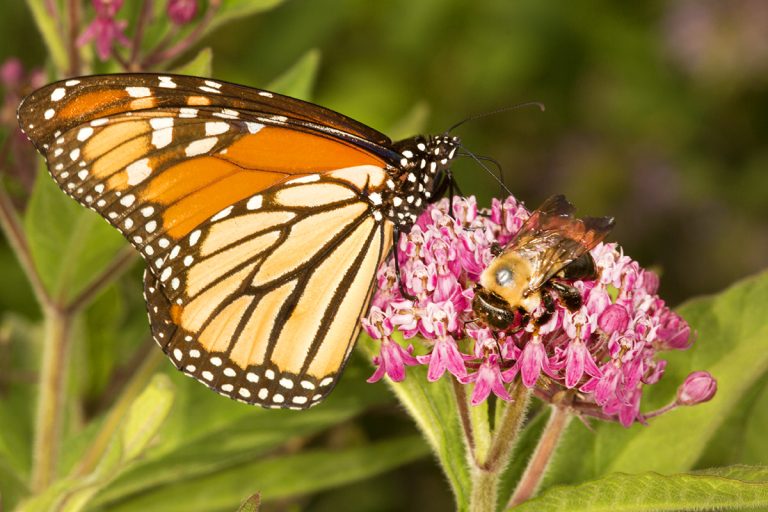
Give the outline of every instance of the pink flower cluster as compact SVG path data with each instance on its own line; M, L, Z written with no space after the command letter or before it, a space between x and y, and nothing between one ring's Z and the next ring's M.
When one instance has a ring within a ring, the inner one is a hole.
M491 243L507 244L529 216L529 211L511 196L502 202L494 199L491 209L479 211L474 198L453 198L453 213L449 216L447 198L427 209L408 233L401 236L397 248L403 289L416 300L409 300L401 294L392 256L378 271L378 289L363 325L368 335L381 342L379 355L373 358L376 370L368 382L376 382L385 375L397 383L405 378L405 366L426 365L428 381L436 381L448 373L463 384L474 383L470 402L476 406L492 394L509 401L509 385L518 378L540 398L551 401L570 390L571 406L583 414L621 422L625 427L645 418L639 411L643 388L660 380L667 362L658 358L659 351L687 349L693 341L690 327L657 296L658 277L627 256L613 243L601 243L591 251L600 273L599 280L573 283L582 294L583 306L573 313L558 303L553 318L536 330L530 325L517 332L493 331L478 321L472 309L473 289L480 275L492 259ZM404 339L420 338L417 351L412 344L404 348L393 336L397 330Z

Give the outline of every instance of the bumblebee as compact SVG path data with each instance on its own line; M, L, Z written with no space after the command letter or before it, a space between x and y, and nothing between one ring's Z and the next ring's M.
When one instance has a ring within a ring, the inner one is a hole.
M523 327L533 320L535 326L543 325L551 318L555 310L555 294L566 308L573 311L582 306L581 293L571 284L577 280L591 280L599 277L596 265L589 251L605 238L615 224L613 217L574 217L575 207L562 195L555 195L546 200L529 218L506 247L491 246L495 257L483 272L476 287L472 306L478 320L495 329L503 330L515 327ZM531 319L532 314L542 303L545 309L538 317Z

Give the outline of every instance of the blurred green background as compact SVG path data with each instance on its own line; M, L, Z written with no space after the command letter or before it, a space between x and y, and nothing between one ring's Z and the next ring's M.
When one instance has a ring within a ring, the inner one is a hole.
M683 0L675 2L581 2L421 0L378 2L362 0L291 0L262 15L238 20L203 41L214 50L213 73L219 79L263 87L314 48L320 62L312 101L346 114L394 136L407 136L405 128L418 125L426 133L439 133L466 116L533 100L546 104L546 113L530 107L469 122L457 131L468 150L500 161L508 187L531 208L553 193L565 193L583 214L614 215L618 224L610 239L619 242L630 256L662 273L661 295L673 305L695 295L710 293L768 266L768 5L764 0ZM339 510L339 503L355 503L354 510L389 510L407 506L422 510L446 510L453 505L439 470L426 458L393 473L313 498L313 510ZM3 0L0 18L0 61L16 55L29 67L43 65L45 51L23 2ZM0 241L0 309L33 318L39 314L9 247ZM412 429L395 407L387 406L364 415L337 434L374 436ZM470 160L462 160L455 168L463 193L477 195L482 205L500 193L492 178ZM121 285L138 296L139 286L132 277Z

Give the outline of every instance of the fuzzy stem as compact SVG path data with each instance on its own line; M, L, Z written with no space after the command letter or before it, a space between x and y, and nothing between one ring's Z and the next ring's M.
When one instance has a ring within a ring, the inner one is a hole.
M469 510L473 512L492 512L496 510L499 480L500 476L497 472L487 470L477 466L472 467L472 486L470 498Z
M136 253L130 246L126 246L121 250L105 269L90 282L83 291L66 306L66 310L70 312L77 312L85 307L103 290L105 286L113 281L132 266L136 259Z
M454 378L450 378L452 383L458 409L467 449L468 454L473 454L475 445L474 435L467 403L467 398L464 386Z
M38 492L48 487L55 478L59 454L67 370L69 366L69 350L71 339L72 317L57 308L48 306L44 308L44 322L45 332L43 343L42 367L39 379L39 388L33 448L33 464L31 478L31 488Z
M518 381L513 388L511 394L513 400L508 404L490 440L486 444L490 446L484 454L475 453L475 463L472 467L472 487L469 510L483 512L496 510L499 483L514 447L518 431L525 417L530 391Z
M531 393L521 382L517 381L511 393L513 401L507 404L500 423L498 424L493 436L493 440L487 458L484 462L484 467L492 471L499 472L505 468L511 456L519 430L524 420Z
M52 306L51 300L46 291L34 264L27 240L24 233L23 227L10 198L7 194L4 187L0 183L0 225L24 272L30 284L34 294L41 307Z
M566 409L556 406L552 406L552 412L547 424L543 431L533 455L526 468L507 506L509 509L531 498L536 493L559 440L569 422L571 415Z

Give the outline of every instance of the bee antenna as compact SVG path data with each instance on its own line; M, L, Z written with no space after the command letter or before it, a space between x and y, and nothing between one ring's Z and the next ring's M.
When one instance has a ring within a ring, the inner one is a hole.
M499 183L502 191L509 195L513 195L512 192L508 189L503 180L503 173L501 164L493 158L484 156L478 156L473 153L460 144L459 146L463 152L459 154L462 156L469 156ZM496 167L498 171L498 176L485 165L482 161L487 161L493 163Z
M542 102L526 102L524 103L518 104L470 116L452 125L445 133L448 134L457 128L469 121L478 119L501 113L528 107L533 106L537 106L543 113L546 109Z

